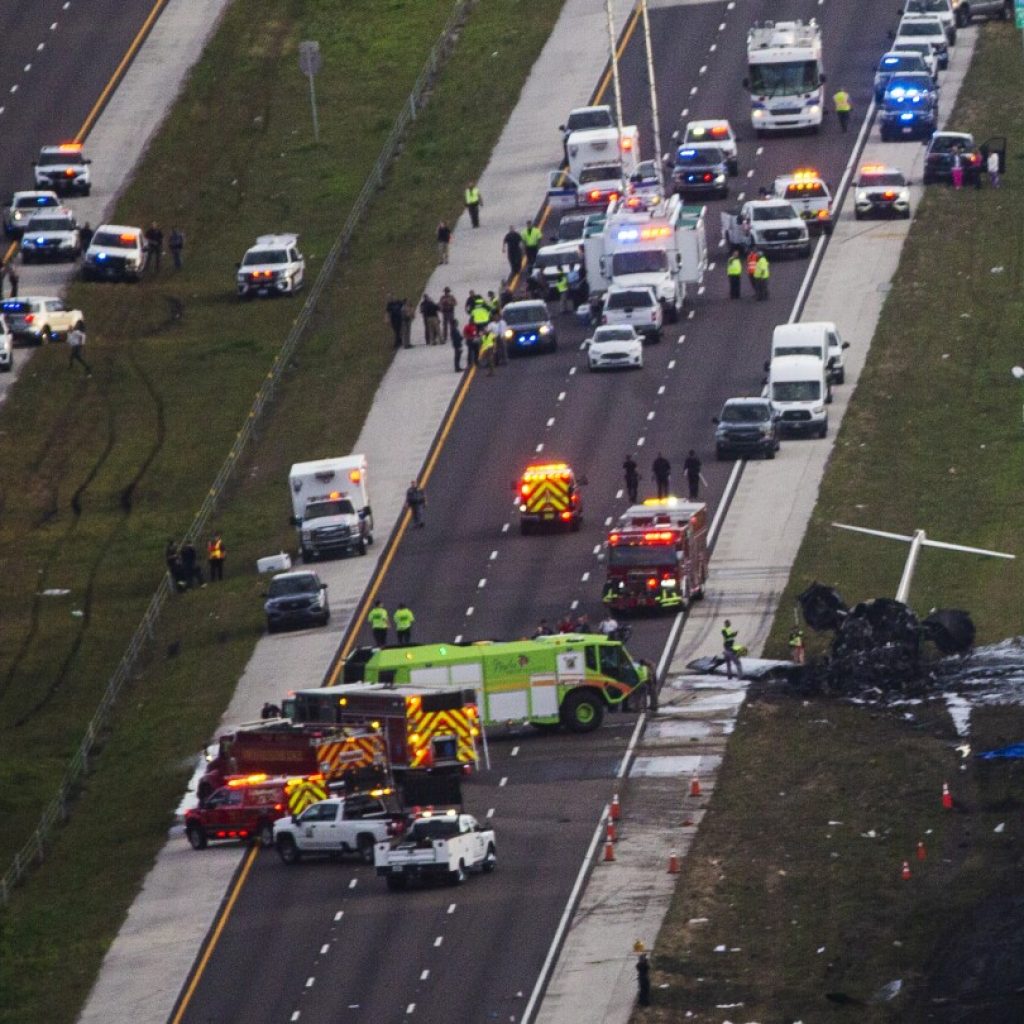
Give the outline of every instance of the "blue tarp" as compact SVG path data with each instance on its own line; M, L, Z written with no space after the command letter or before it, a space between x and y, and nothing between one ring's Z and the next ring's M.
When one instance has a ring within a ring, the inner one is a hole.
M1014 744L1001 748L980 753L976 755L978 759L988 761L1006 759L1024 759L1024 742Z

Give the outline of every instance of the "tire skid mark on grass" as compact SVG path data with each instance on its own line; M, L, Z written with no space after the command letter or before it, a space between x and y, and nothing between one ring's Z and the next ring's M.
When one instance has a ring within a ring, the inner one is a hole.
M130 481L119 493L120 506L125 515L130 515L133 505L134 492L157 457L162 451L166 437L165 405L162 396L147 373L143 370L134 352L129 351L128 360L132 368L138 375L153 402L156 421L156 436L148 452Z

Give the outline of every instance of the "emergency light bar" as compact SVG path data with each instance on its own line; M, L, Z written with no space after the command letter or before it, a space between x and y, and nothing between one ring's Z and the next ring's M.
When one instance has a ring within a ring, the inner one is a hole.
M564 479L568 479L571 473L567 464L563 463L555 464L535 465L527 467L523 474L523 481L527 481L547 479L553 476L560 476Z
M59 145L58 149L62 152L80 152L82 149L82 144L78 143L65 143Z
M624 228L619 230L616 236L618 241L623 242L646 241L668 237L672 234L671 227L663 226L658 227L636 228Z
M861 166L861 174L868 174L883 173L885 170L885 166L880 164L869 164Z

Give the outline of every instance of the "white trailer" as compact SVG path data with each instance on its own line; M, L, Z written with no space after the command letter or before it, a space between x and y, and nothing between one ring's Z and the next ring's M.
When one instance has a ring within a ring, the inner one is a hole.
M748 77L743 81L750 94L752 111L752 124L757 132L806 128L817 130L821 125L824 105L821 31L816 20L807 21L766 21L749 28L747 41Z
M367 545L373 543L373 520L369 497L366 456L358 455L329 458L294 464L289 474L292 509L291 521L298 531L300 548L304 562L311 562L321 557L347 553L365 554Z

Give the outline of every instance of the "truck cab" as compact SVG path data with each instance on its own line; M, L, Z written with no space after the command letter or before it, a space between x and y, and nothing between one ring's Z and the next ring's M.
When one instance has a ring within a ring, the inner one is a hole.
M833 228L832 208L833 197L827 184L818 172L810 167L796 170L790 174L777 177L774 182L773 193L776 198L789 202L807 225L809 233L831 235Z
M374 791L370 793L328 798L314 803L296 816L279 818L273 825L273 841L283 862L293 866L308 855L331 856L356 853L364 863L373 863L375 845L403 828L405 819L389 791Z
M308 563L323 557L335 557L341 554L366 554L367 546L373 543L373 517L369 499L366 458L362 454L345 457L321 459L292 465L289 475L292 506L291 524L297 528L302 559Z

